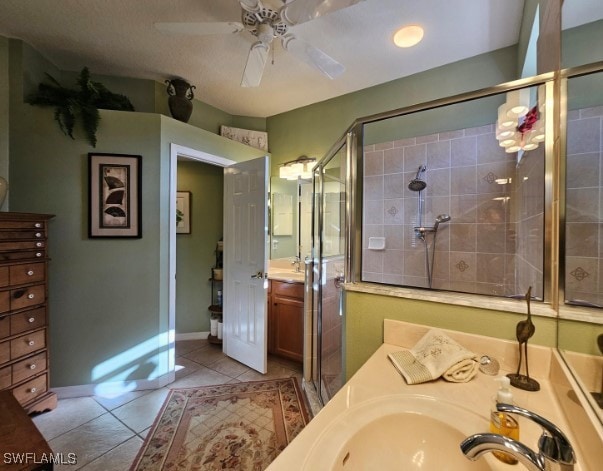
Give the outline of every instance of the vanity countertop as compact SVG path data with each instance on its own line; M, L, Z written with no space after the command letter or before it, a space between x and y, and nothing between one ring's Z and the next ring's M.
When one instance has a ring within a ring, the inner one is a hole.
M488 432L489 414L492 398L498 389L498 382L494 380L495 376L489 376L480 372L468 383L451 383L442 379L409 386L387 358L388 353L412 347L428 328L395 321L386 321L384 343L276 459L269 467L269 471L300 469L317 438L326 429L342 414L348 409L366 401L389 395L424 395L452 402L483 416L483 429L476 429L472 433ZM541 391L529 392L512 387L515 403L544 417L554 423L565 433L576 450L577 458L576 471L586 471L577 439L573 434L554 393L549 376L549 368L538 366L551 361L551 348L537 347L530 351L530 364L537 373L532 374L540 383ZM489 353L501 362L501 370L498 376L514 371L509 366L515 359L511 352L517 350L516 343L452 331L444 331L458 342L478 355ZM539 426L527 419L519 418L521 441L531 448L536 449L541 430ZM489 457L488 462L494 470L510 470L510 466ZM523 469L520 464L513 469Z

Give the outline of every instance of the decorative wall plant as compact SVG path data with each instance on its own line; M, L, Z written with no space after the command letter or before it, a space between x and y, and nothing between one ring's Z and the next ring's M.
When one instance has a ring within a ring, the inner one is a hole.
M96 147L96 133L100 119L99 109L134 111L134 107L126 96L111 92L103 84L91 80L88 68L84 67L80 73L77 83L80 89L69 89L62 86L52 75L46 74L49 83L40 83L37 92L30 94L25 101L32 105L55 108L54 117L63 133L74 139L73 132L78 116L88 141L92 147Z

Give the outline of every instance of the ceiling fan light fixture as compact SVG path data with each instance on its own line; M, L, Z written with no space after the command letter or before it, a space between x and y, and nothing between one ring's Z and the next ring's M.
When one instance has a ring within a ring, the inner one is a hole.
M413 23L412 25L407 25L397 30L394 35L393 40L396 46L402 48L406 48L411 47L417 44L423 39L424 31L422 27Z

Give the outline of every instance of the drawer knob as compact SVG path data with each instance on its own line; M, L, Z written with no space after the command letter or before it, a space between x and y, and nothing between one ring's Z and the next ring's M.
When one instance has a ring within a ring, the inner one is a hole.
M27 295L28 299L34 299L35 295L32 293L31 293Z
M42 226L42 224L40 223L35 223L34 226L36 228L41 228Z
M28 322L31 323L35 322L35 318L34 317L30 317L29 319L28 317Z
M34 275L34 271L33 270L29 270L27 273L28 276L32 276Z
M43 243L42 242L38 242L34 245L36 245L36 247L42 247L43 245Z
M40 252L38 252L34 255L37 257L42 257L42 253Z
M36 369L36 364L31 364L29 367L30 370L32 370Z
M36 387L32 387L30 390L31 393L36 393L37 389Z
M38 232L36 234L35 232L35 237L38 238L42 237L42 233Z
M35 342L34 340L30 340L27 342L29 346L34 346Z

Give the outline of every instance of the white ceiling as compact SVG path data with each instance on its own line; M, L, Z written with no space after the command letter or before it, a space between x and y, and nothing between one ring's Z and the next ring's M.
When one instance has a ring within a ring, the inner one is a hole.
M87 65L92 73L151 79L161 81L180 76L196 86L196 98L234 115L266 117L490 51L515 44L518 40L520 19L523 11L523 0L366 0L352 6L289 28L292 33L322 50L346 67L344 74L332 81L285 51L277 40L273 43L274 63L268 62L260 86L256 88L241 88L240 83L249 48L257 40L247 31L234 34L201 36L167 34L154 27L156 22L180 22L241 21L241 8L237 0L0 0L0 35L24 40L63 70L79 71ZM409 23L418 23L426 29L423 41L415 48L401 49L394 46L391 39L396 29ZM283 0L264 0L264 4L279 7Z

